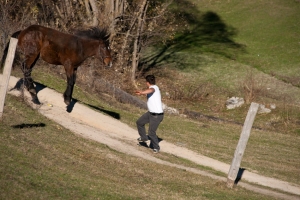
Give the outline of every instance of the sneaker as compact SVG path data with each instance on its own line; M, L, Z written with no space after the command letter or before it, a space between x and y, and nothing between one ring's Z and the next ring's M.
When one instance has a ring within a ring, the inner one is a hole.
M142 140L142 138L140 136L137 140L139 141L137 142L147 142L149 140Z
M153 153L158 153L160 151L157 149L153 149Z

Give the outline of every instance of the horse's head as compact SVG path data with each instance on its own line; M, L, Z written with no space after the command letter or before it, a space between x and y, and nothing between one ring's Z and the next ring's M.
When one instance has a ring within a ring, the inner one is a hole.
M111 67L112 65L112 61L111 52L108 44L103 43L105 42L100 42L100 44L99 48L100 52L99 52L101 59L102 57L103 63L106 65L104 66Z

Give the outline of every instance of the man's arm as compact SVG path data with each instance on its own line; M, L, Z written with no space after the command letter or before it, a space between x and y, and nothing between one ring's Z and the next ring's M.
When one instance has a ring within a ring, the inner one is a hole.
M143 91L136 91L135 93L138 95L148 94L153 93L155 92L154 88L149 88Z

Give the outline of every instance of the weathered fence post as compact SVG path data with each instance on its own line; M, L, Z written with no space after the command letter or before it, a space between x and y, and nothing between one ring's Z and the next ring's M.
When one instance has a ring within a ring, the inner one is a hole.
M2 81L0 81L1 86L0 89L0 120L2 117L3 111L6 94L10 76L11 72L11 70L15 54L16 47L18 40L19 39L11 38L7 56L5 62L3 73L2 77L3 77Z
M227 181L227 186L231 188L233 187L239 171L242 158L248 141L250 134L251 129L257 112L259 105L260 104L255 103L251 103L247 116L245 120L241 135L237 146L235 152L230 169L228 174Z

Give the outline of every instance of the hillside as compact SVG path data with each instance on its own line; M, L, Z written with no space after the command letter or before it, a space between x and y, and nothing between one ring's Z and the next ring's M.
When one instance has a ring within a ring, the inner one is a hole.
M151 73L156 76L162 92L164 103L179 110L181 115L167 115L158 130L159 137L171 144L227 164L231 163L234 152L249 105L252 101L269 106L274 103L277 107L268 114L257 114L241 167L249 172L297 185L300 181L300 90L299 86L300 74L300 40L300 2L295 0L284 1L276 0L267 2L258 0L249 2L236 0L220 1L192 1L193 13L198 13L193 21L190 32L177 35L176 42L164 49L156 47L148 49L147 53L161 56L148 68L144 68L145 75ZM224 182L187 172L185 166L205 171L220 177L226 177L226 173L196 163L171 153L162 151L156 158L185 167L180 169L155 163L120 152L108 146L80 137L30 108L22 99L8 95L4 110L5 118L0 124L1 140L1 160L5 161L0 163L0 197L4 199L30 199L34 196L38 199L94 199L98 198L111 199L250 199L275 199L240 187L228 191ZM116 119L134 129L136 120L145 110L126 103L122 103L105 88L98 88L90 83L90 75L98 74L110 84L133 95L134 88L130 88L125 74L114 69L95 69L95 61L79 68L77 81L74 90L74 100L96 111ZM63 93L66 86L64 70L61 66L49 66L39 60L31 75L37 83ZM227 110L225 106L226 99L233 96L243 97L247 103L238 109ZM138 88L144 88L144 80L142 72L137 80ZM21 70L17 68L12 72L13 76L22 77ZM148 149L143 149L144 155L148 156ZM211 120L212 118L223 119L219 121ZM130 147L132 141L126 141ZM148 169L155 169L151 174ZM209 116L204 119L198 116Z

